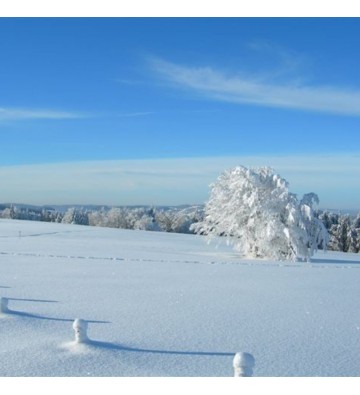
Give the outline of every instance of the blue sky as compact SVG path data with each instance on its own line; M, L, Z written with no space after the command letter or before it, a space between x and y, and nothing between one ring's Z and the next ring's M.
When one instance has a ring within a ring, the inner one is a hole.
M222 170L235 165L270 165L290 182L290 189L299 194L312 191L319 194L322 206L333 208L360 208L360 187L358 181L360 166L360 51L360 20L356 18L110 18L26 18L1 18L0 23L0 132L2 149L0 159L1 200L39 204L165 204L202 203L208 196L208 186Z

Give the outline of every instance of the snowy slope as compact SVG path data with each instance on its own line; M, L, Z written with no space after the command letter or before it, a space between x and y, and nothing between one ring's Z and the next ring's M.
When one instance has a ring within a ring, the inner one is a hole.
M319 253L311 264L240 260L229 247L208 245L199 236L87 227L22 221L0 220L0 296L9 298L9 313L0 315L0 376L233 376L232 360L236 351L252 352L256 360L254 376L360 376L360 312L358 307L360 275L360 254ZM75 344L72 324L75 317L89 321L90 344Z

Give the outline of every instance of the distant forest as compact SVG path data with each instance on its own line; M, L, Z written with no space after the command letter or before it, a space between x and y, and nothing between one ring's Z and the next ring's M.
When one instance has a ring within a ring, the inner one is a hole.
M94 206L84 207L66 207L58 208L3 204L0 208L0 218L9 219L26 220L61 223L125 229L156 231L191 234L190 228L191 224L204 220L204 206L147 207L98 207ZM353 215L321 210L317 210L316 215L324 224L329 233L329 241L327 249L333 251L360 253L360 213Z

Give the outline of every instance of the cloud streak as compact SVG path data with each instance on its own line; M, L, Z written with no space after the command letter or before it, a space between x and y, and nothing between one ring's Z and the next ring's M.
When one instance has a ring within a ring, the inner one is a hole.
M352 116L360 116L360 91L330 86L319 86L300 84L299 82L277 83L272 82L270 77L267 81L261 76L248 75L244 73L231 75L215 70L210 67L190 67L176 64L160 59L151 59L151 66L156 72L169 82L177 86L191 90L201 97L209 99L242 104L323 112Z
M66 111L61 111L48 109L8 108L0 107L0 121L11 121L22 120L51 119L55 120L64 119L69 119L82 118L86 115L78 113Z

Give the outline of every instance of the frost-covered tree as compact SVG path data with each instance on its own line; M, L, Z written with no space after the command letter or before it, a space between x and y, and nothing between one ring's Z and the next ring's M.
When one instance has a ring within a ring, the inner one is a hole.
M172 231L176 233L194 233L191 229L192 224L198 223L202 219L202 211L196 206L192 207L188 207L184 209L174 212L174 218L172 226Z
M156 212L156 220L159 225L160 229L165 232L173 232L174 218L174 214L172 210L160 210Z
M127 218L127 214L125 210L120 208L113 208L104 215L104 221L105 225L101 225L104 226L114 228L120 228L125 229L129 228L128 222L126 216Z
M145 213L142 217L135 221L134 226L133 224L133 229L138 230L157 231L161 231L160 227L159 226L156 222L154 217L150 215L146 214Z
M332 250L345 252L349 251L350 245L351 225L351 220L349 214L340 216L337 224L332 225L330 232L331 233L330 246Z
M88 215L85 211L79 210L75 208L69 208L66 212L62 219L62 223L70 224L89 225L89 220Z
M104 208L101 208L101 210L97 210L89 212L88 217L90 227L91 226L107 227L107 226L111 227L110 226L109 224L108 226L107 214Z
M353 228L355 229L359 229L360 231L360 214L359 212L354 220L353 224Z
M183 209L173 208L167 209L157 210L155 214L155 218L161 230L166 232L183 233L194 233L190 229L191 225L203 219L203 213L202 209L198 206L191 206Z
M350 252L352 252L359 253L360 249L360 212L355 219L353 223L351 233Z
M270 168L249 169L241 166L225 171L211 187L210 200L206 203L204 220L190 226L196 233L206 235L210 239L219 236L225 236L230 244L245 256L257 258L266 258L278 260L294 260L298 258L309 259L315 249L315 245L321 240L325 245L326 239L326 231L324 227L316 228L319 223L315 220L312 205L317 199L316 194L307 194L300 203L295 194L289 192L287 181L278 175Z
M300 206L301 210L303 216L308 237L308 246L310 249L310 256L311 256L320 248L325 249L329 241L329 236L326 227L321 219L320 219L314 215L314 210L313 208L314 204L319 204L319 199L317 195L313 192L304 195L300 202Z
M352 227L349 232L348 235L348 243L349 245L348 252L357 253L359 252L360 246L360 229L359 229Z
M319 213L318 217L322 222L327 230L329 231L333 225L338 224L339 218L339 214L327 211L324 211Z

